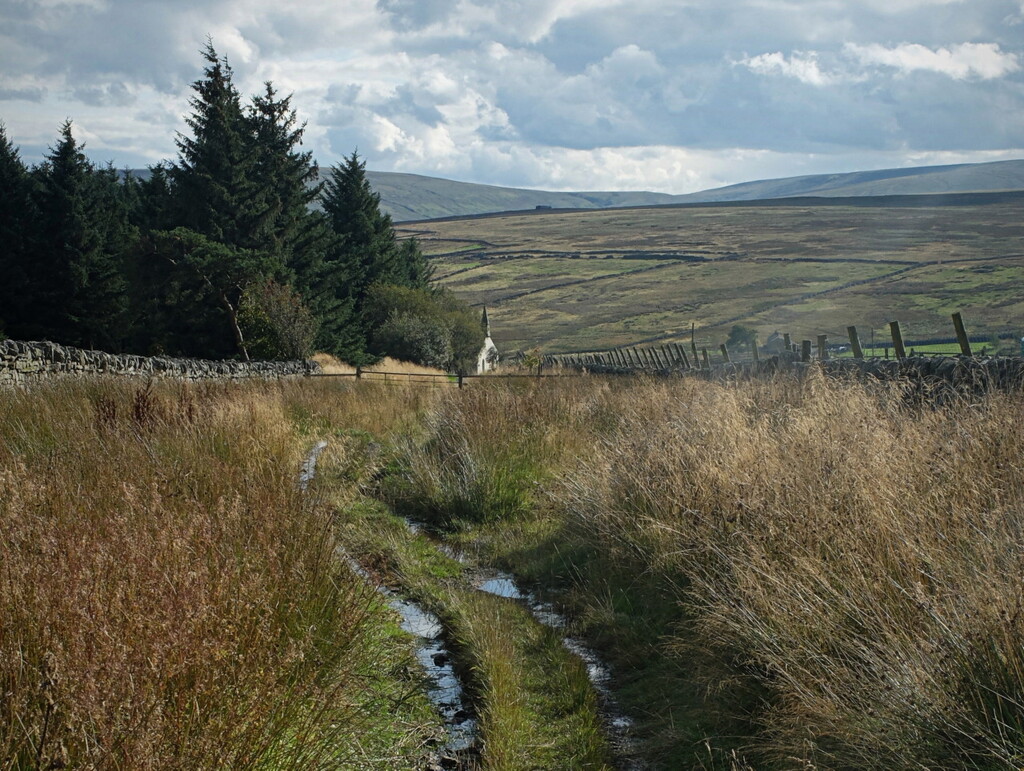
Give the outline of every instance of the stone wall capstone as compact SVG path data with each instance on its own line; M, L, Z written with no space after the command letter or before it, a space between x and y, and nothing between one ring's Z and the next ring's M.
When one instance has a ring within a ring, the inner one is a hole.
M303 376L318 373L321 367L312 360L280 361L223 361L162 357L149 357L127 354L117 354L73 348L46 341L32 342L0 340L0 387L21 386L39 380L60 376L79 376L107 375L152 378L166 378L191 381L214 379L222 380L269 379Z

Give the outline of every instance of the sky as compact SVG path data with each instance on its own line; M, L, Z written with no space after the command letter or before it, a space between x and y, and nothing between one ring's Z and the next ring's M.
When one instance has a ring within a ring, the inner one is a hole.
M66 118L94 162L136 168L176 158L175 132L185 132L192 83L203 73L201 51L208 37L234 70L236 86L248 97L269 80L286 95L307 125L304 145L325 168L357 150L371 170L408 172L478 183L552 190L646 190L679 194L756 179L871 169L1024 158L1024 0L0 0L0 121L27 163L38 163L53 144Z

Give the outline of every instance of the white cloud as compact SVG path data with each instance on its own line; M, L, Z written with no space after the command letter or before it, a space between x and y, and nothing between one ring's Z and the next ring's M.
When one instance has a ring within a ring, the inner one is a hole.
M946 75L957 80L975 79L984 80L999 78L1022 69L1019 56L1011 52L1003 52L997 43L964 43L946 48L942 47L934 49L915 43L904 43L889 49L879 44L861 45L851 43L846 45L846 50L863 64L891 67L905 73L916 71L930 71Z
M564 188L644 188L679 192L761 176L812 173L799 160L814 155L813 170L877 166L878 153L890 153L882 165L895 165L918 154L1008 152L1024 146L1022 56L1006 18L1019 16L1021 0L344 0L303 0L0 0L0 119L31 162L40 158L66 116L74 120L95 159L139 165L175 156L174 133L188 109L189 86L201 73L205 35L230 59L239 91L250 95L271 79L308 123L305 145L325 167L358 147L371 168L446 175L478 182ZM963 40L992 42L951 45L950 29Z
M833 84L841 80L841 75L823 72L819 65L817 52L796 51L788 58L781 52L766 53L742 59L739 63L744 65L754 72L761 74L778 74L796 79L804 83L815 86L825 86Z

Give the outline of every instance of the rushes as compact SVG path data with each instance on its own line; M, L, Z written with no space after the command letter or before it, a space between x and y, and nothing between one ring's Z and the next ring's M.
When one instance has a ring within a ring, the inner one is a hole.
M359 748L361 688L349 672L377 654L362 648L372 595L333 562L335 541L328 508L299 493L295 480L303 448L289 423L287 387L94 384L62 382L4 395L0 410L0 708L1 767L196 768L335 768Z

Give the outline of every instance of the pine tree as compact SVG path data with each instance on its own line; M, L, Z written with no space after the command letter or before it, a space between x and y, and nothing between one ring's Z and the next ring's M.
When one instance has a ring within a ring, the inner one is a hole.
M71 120L63 124L59 142L34 171L37 219L32 248L36 258L27 275L27 290L32 303L31 318L23 329L26 337L49 339L81 347L118 348L128 296L122 260L124 246L122 225L127 221L117 209L121 204L109 189L116 184L116 172L97 172L85 156L72 134Z
M163 337L188 352L209 355L222 352L229 332L236 354L249 358L238 316L247 289L264 278L285 275L286 241L298 231L290 229L286 238L282 224L294 210L289 194L275 189L288 163L279 163L272 151L260 148L256 133L285 145L296 137L287 103L270 97L247 113L232 80L232 69L208 42L203 54L206 61L203 77L193 84L192 114L185 119L193 136L178 136L179 161L170 168L171 205L167 208L178 226L172 231L153 232L151 258L162 259L176 268L166 291L174 295L149 299L149 304L184 311L179 330L167 329ZM201 341L206 351L191 348ZM148 272L159 275L155 266ZM189 336L180 334L187 327ZM262 114L265 107L271 117Z
M323 250L327 241L327 233L322 217L313 216L309 206L319 197L322 187L318 181L319 171L311 152L299 152L306 125L298 123L297 115L291 107L291 96L279 99L272 83L266 81L264 93L253 98L248 114L249 133L254 144L255 160L251 177L263 196L262 204L265 209L265 226L260 233L262 241L253 246L280 256L283 264L290 264L297 253Z
M331 228L338 237L333 260L348 267L356 297L360 302L364 299L369 286L375 283L394 284L401 282L402 274L398 260L396 239L390 216L380 211L380 196L373 191L365 174L365 164L355 151L342 165L334 167L332 174L326 183L323 207Z
M430 264L420 247L418 240L414 238L410 238L401 242L398 248L398 263L402 272L400 285L415 289L428 289L433 279L434 273L434 266Z
M126 184L133 186L135 190L134 199L135 205L130 208L131 222L144 231L172 229L179 224L177 220L176 202L171 179L172 170L165 162L148 167L149 175L138 178L130 174L126 179Z
M0 123L0 191L4 191L0 198L0 279L0 333L21 338L21 331L29 313L28 276L32 259L29 249L29 228L37 219L31 192L31 181L28 169L22 161L18 150L9 140L4 126Z
M203 54L207 63L203 78L193 83L194 95L190 101L193 113L184 120L192 133L191 137L178 135L179 160L170 171L176 205L177 224L213 240L234 247L257 248L265 242L270 212L256 178L257 153L239 94L232 81L232 70L208 42Z
M350 306L353 317L343 322L349 337L348 347L365 346L370 335L372 322L365 312L366 301L371 287L376 284L418 289L427 289L433 273L415 240L398 242L391 218L380 210L380 195L374 192L366 176L364 163L355 151L341 165L334 167L325 185L322 203L327 222L335 238L325 260L326 272L334 278L334 284L345 293L339 296ZM358 354L347 352L348 359L354 361Z

